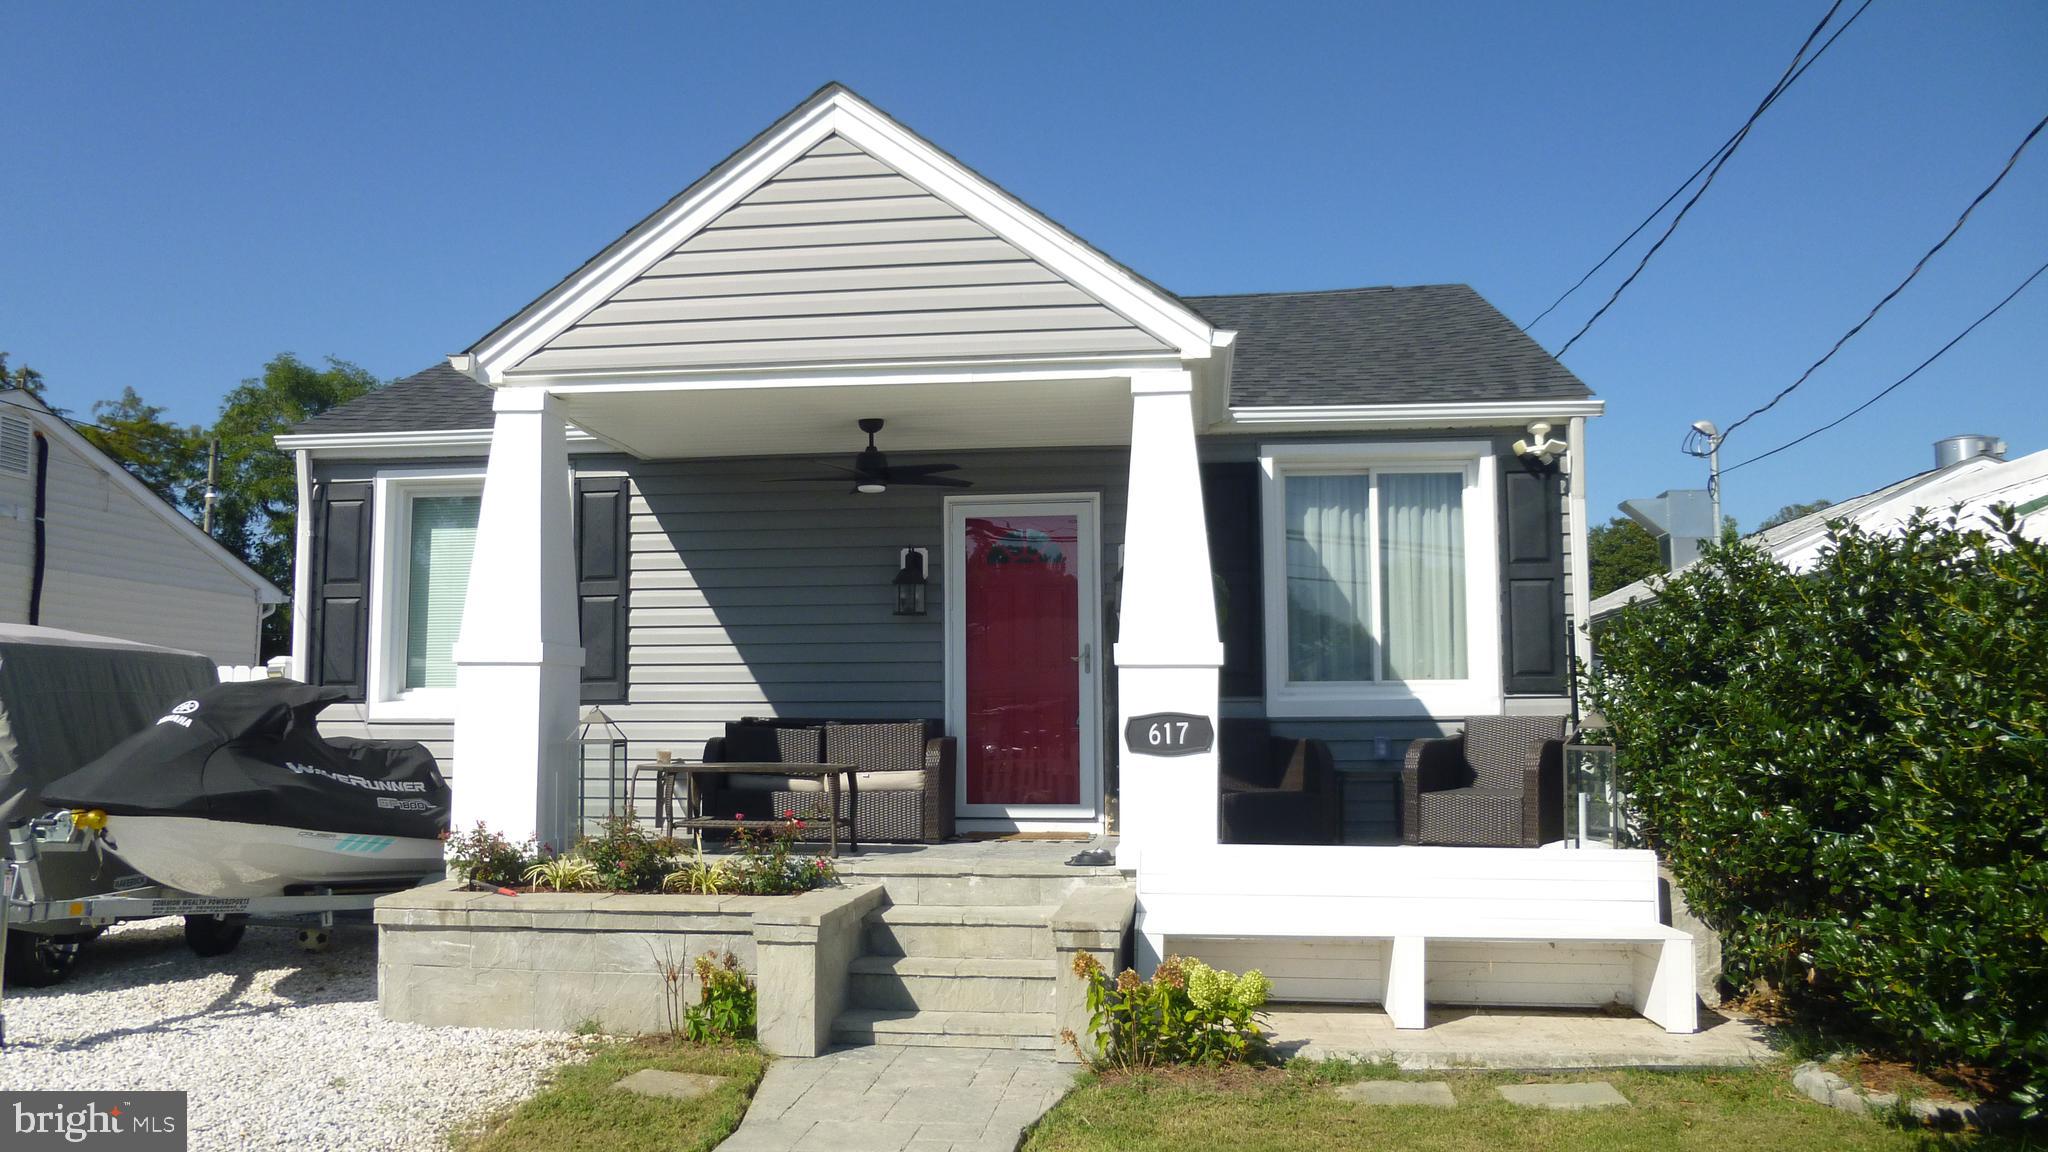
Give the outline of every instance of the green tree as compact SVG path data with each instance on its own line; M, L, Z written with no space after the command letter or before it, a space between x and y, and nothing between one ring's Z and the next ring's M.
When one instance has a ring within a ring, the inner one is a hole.
M1819 499L1809 502L1788 504L1766 519L1759 526L1757 531L1764 531L1825 509L1831 506L1832 502L1826 499Z
M196 514L203 498L205 435L199 426L182 426L164 420L165 408L147 403L129 386L117 400L95 402L92 408L94 424L78 426L79 433L169 503L191 517Z
M1593 527L1588 533L1589 578L1591 595L1599 597L1646 577L1664 573L1666 568L1657 539L1633 521L1623 517L1616 517L1605 524Z
M246 380L224 398L219 417L209 434L221 442L213 536L281 589L291 589L297 500L296 476L292 459L275 447L274 438L302 422L380 387L374 375L350 362L328 357L324 368L314 367L285 352L265 364L262 376ZM265 620L263 650L265 657L289 651L292 621L287 607Z
M0 391L16 389L24 390L39 401L45 400L46 383L41 373L25 364L17 368L10 368L7 362L8 354L0 350Z

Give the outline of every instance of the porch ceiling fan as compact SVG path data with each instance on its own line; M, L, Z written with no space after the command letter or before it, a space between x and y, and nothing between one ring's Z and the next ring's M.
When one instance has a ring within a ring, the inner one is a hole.
M868 435L868 446L856 456L851 467L824 461L816 461L820 466L833 469L836 474L782 478L779 482L799 483L852 481L850 492L868 494L882 493L893 485L961 488L972 487L971 482L941 474L958 470L960 466L952 463L918 464L892 467L875 443L875 435L885 426L882 418L863 418L857 422L860 430Z

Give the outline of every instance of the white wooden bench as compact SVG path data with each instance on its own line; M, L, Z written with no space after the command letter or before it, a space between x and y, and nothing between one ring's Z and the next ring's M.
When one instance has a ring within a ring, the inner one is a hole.
M1384 1007L1397 1028L1423 1028L1426 1020L1426 955L1431 942L1612 944L1629 951L1634 1009L1670 1033L1692 1033L1698 1029L1693 943L1687 932L1659 923L1655 857L1647 852L1399 847L1218 846L1148 849L1139 861L1137 929L1141 956L1153 964L1166 953L1170 936L1222 939L1325 939L1387 942Z

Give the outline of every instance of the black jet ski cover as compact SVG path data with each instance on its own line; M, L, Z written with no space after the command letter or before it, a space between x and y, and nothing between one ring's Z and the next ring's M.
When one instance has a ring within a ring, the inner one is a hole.
M431 754L420 743L324 738L315 727L320 710L345 698L345 690L272 680L214 685L177 704L154 723L80 769L44 787L43 802L53 807L103 810L111 815L177 816L344 833L435 839L449 828L450 791Z

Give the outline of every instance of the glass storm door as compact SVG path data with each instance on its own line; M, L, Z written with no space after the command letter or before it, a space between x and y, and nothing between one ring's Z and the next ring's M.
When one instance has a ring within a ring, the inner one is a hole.
M1077 819L1093 816L1097 808L1096 587L1094 504L1090 501L957 498L949 503L948 623L950 655L954 657L955 731L961 752L959 815L1008 821Z

